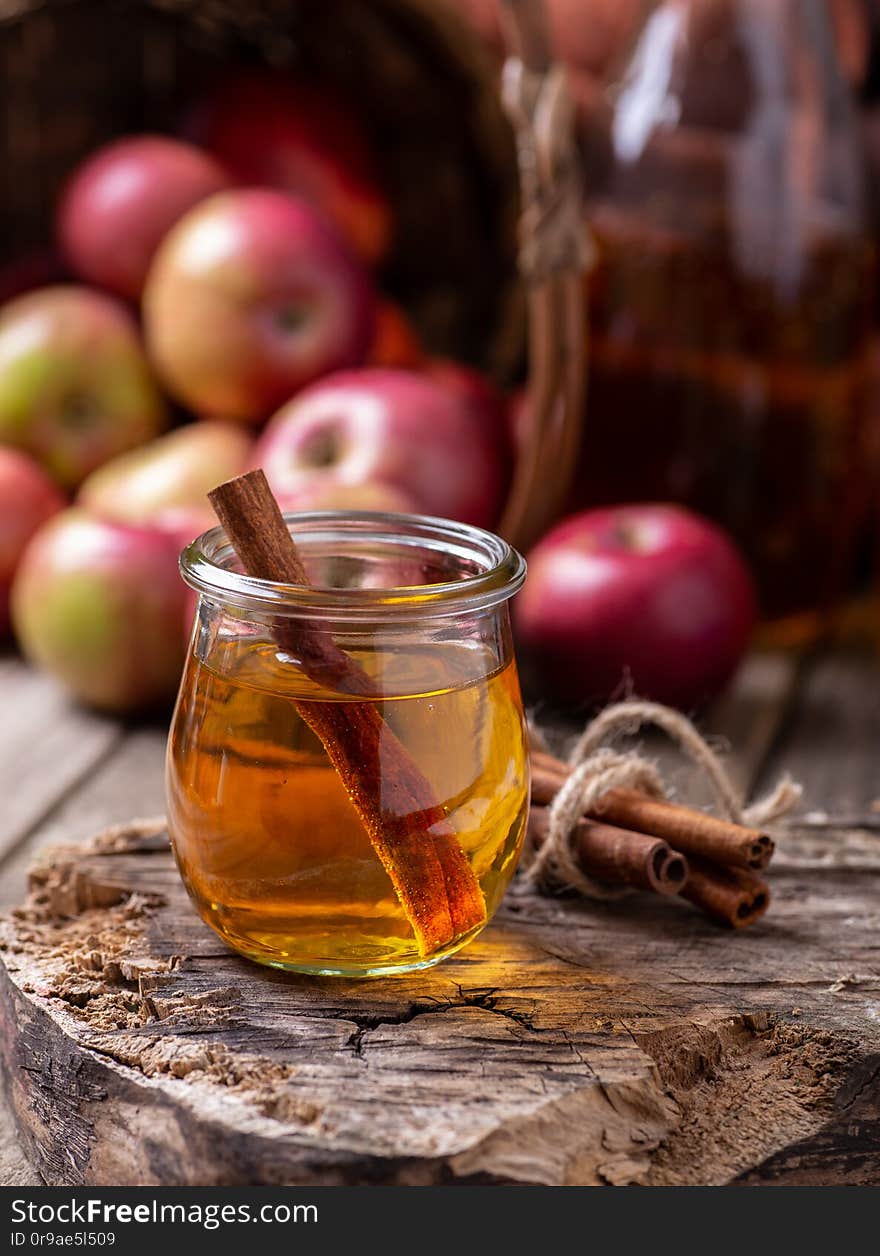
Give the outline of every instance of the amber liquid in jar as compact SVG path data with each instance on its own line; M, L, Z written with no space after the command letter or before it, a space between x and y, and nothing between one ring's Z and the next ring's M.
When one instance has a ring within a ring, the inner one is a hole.
M376 975L435 962L461 947L479 928L431 955L421 954L411 925L346 789L304 716L309 703L350 703L352 697L322 689L288 661L273 642L217 637L208 647L195 647L185 671L169 744L167 776L169 827L181 876L201 916L234 948L258 962L289 969L338 975ZM427 778L477 878L491 917L512 875L524 833L527 805L527 774L522 706L514 662L492 667L474 644L413 647L374 658L368 652L352 656L377 679L383 698L375 703L383 720Z

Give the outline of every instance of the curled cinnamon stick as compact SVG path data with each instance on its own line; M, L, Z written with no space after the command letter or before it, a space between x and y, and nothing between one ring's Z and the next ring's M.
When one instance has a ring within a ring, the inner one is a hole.
M689 859L690 875L680 894L718 922L736 929L743 928L751 924L766 912L771 900L769 888L764 881L743 869L719 866L698 858Z
M546 806L550 804L567 778L568 774L550 773L540 768L532 758L530 766L531 770L531 782L530 789L532 803L541 806Z
M294 703L297 711L321 741L334 768L339 773L410 922L422 954L433 953L484 922L486 913L481 887L429 782L371 701L328 702L313 700ZM261 469L224 483L208 495L247 574L261 579L309 587L305 568ZM371 677L335 641L327 627L299 616L279 620L272 631L282 650L296 658L304 673L326 688L364 698L379 697Z
M686 854L701 856L723 864L758 871L769 865L775 845L769 835L758 830L710 815L700 810L650 798L633 790L619 788L608 792L591 814L609 823L662 837ZM543 753L532 753L532 797L535 802L548 803L570 774L567 765Z
M755 829L718 818L701 811L662 800L655 800L628 789L615 789L605 795L600 804L600 813L614 823L630 825L642 831L650 831L675 842L677 848L689 854L700 855L723 864L753 870L762 870L770 863L774 850L774 843L768 835Z
M604 796L599 807L586 816L582 825L608 828L616 832L631 830L648 841L664 842L672 857L687 858L687 878L676 892L719 923L737 929L750 925L766 911L770 902L769 886L754 873L768 865L775 846L766 834L676 804L655 800L632 790L615 789ZM568 765L548 753L534 750L530 753L532 805L542 814L571 774ZM646 884L630 879L629 884Z
M670 849L665 841L598 822L584 819L577 824L572 844L578 865L586 876L615 885L628 885L666 895L674 895L680 892L688 877L688 864L684 857ZM549 814L546 808L533 806L529 819L529 836L538 849L546 841L549 830Z
M530 747L529 756L533 769L542 771L548 774L566 777L570 771L569 764L547 752Z

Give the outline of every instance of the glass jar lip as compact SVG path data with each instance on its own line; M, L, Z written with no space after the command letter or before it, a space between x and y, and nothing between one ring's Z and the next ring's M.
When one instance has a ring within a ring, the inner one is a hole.
M361 511L328 510L284 513L285 522L298 543L308 549L309 542L357 537L361 541L386 542L431 548L440 552L486 563L483 570L441 583L360 588L296 585L260 579L231 570L223 563L234 556L224 529L219 525L201 534L180 553L180 571L185 582L201 595L241 607L282 614L344 619L388 617L393 619L445 615L461 610L490 607L513 596L525 580L526 563L521 554L499 536L478 527L428 515Z

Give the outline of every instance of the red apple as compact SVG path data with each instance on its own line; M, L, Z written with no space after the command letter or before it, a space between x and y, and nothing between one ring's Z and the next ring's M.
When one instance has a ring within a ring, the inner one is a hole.
M153 519L153 527L166 536L171 544L173 553L179 558L181 552L203 533L218 524L217 518L206 499L204 506L183 506L162 508ZM188 645L198 605L199 596L196 590L184 585L184 606L181 626L184 643Z
M628 685L640 696L689 708L715 695L731 676L746 649L755 618L755 593L749 571L730 539L719 527L681 507L663 504L618 506L583 512L561 521L530 553L528 579L513 608L520 650L541 694L567 704L590 704L607 700Z
M170 228L189 210L209 196L231 185L229 176L214 158L188 143L158 135L142 135L120 139L97 150L76 169L65 188L58 208L56 232L61 250L77 277L133 300L139 300L153 255Z
M207 502L203 507L194 505L164 508L158 511L150 526L166 534L173 541L175 552L179 553L204 532L218 525L218 518Z
M80 508L71 508L51 519L33 537L20 564L12 589L12 615L15 631L26 657L59 679L78 699L105 710L130 713L169 702L178 684L184 649L181 627L187 607L186 590L178 574L176 544L163 532L150 528L136 527L95 519Z
M472 367L449 358L431 358L424 368L426 374L460 399L473 413L476 421L481 424L497 443L500 449L509 455L510 447L507 413L504 399L494 384L486 375Z
M249 464L253 441L240 427L219 421L203 421L184 426L149 443L119 456L92 473L82 485L77 501L97 515L122 522L146 524L156 522L160 514L179 509L200 509L203 516L211 514L206 494L218 484L243 472Z
M295 494L277 498L284 513L298 513L312 511L353 511L360 515L369 512L388 514L419 514L417 504L407 494L396 488L383 483L343 484L329 484L323 481L307 487ZM382 588L406 586L425 583L422 563L400 555L393 562L385 561L377 570L369 564L354 564L345 556L325 558L320 571L320 582L336 587Z
M278 192L256 189L223 193L206 201L183 218L161 244L147 282L143 312L151 356L170 391L197 412L247 422L259 422L306 384L331 370L361 363L372 340L374 298L370 278L341 240L306 203Z
M274 417L257 446L255 462L263 467L274 492L287 497L314 485L355 485L375 482L392 486L410 496L423 513L445 516L483 526L492 526L498 514L503 484L503 463L494 438L460 396L430 378L402 370L371 368L332 375L295 398Z
M88 473L112 457L156 436L166 426L167 414L139 342L136 325L126 309L114 298L73 285L42 289L17 298L0 309L0 442L28 451L65 486L76 487Z
M358 118L337 99L318 88L293 79L288 75L264 70L241 72L225 80L194 108L185 126L188 136L211 151L242 184L272 187L301 196L321 210L343 235L356 253L368 264L376 264L386 254L392 234L392 215L368 140Z
M40 466L27 456L15 450L0 447L0 637L7 633L9 625L8 605L9 591L16 568L27 543L33 534L45 520L62 509L66 503L58 487Z

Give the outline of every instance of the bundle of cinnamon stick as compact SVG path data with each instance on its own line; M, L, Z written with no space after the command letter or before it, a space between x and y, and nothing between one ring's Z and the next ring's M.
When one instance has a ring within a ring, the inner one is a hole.
M595 808L580 819L570 845L577 864L586 876L613 885L632 886L665 895L680 895L717 922L732 928L743 928L758 919L769 907L770 891L760 875L772 858L775 844L766 833L671 802L658 800L633 790L618 788L605 794ZM544 751L530 751L532 781L529 837L538 849L546 840L550 829L549 806L571 772L567 764Z

